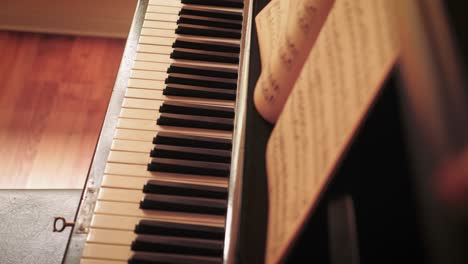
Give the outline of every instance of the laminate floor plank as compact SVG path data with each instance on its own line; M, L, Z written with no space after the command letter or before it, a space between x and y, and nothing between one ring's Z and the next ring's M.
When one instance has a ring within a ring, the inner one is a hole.
M108 104L126 40L37 34L0 31L0 189L83 188L86 177Z

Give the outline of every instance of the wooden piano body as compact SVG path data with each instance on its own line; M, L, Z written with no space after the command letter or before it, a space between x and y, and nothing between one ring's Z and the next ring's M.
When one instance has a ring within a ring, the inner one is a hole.
M385 84L380 95L334 174L334 179L327 189L301 233L284 260L287 264L308 262L319 263L395 263L403 262L432 263L466 263L468 256L462 245L467 245L467 236L455 235L457 231L466 230L466 221L453 221L449 219L450 211L435 202L427 188L428 180L413 173L414 150L408 142L405 119L409 113L405 111L408 101L402 100L402 92L405 88L398 64ZM239 145L233 164L238 176L231 180L224 258L226 263L262 263L264 259L268 205L267 179L265 171L265 149L272 127L259 116L253 105L253 90L261 70L255 26L252 19L269 1L265 0L253 0L250 4L250 18L247 22L251 28L247 30L248 38L245 74L240 80L246 84L245 94L240 96L246 102L240 109L242 118L235 120L243 126L234 143ZM134 57L144 14L148 1L140 0L137 9L118 76L81 203L81 204L63 263L79 263L93 204L103 172L121 102ZM344 198L351 199L353 220L348 220L350 207L344 207L340 203ZM446 228L453 237L441 235ZM447 8L452 12L457 9L454 4ZM461 19L459 14L451 13L455 19ZM429 216L436 220L432 222L424 218ZM460 45L466 47L466 41ZM450 228L443 225L450 223Z

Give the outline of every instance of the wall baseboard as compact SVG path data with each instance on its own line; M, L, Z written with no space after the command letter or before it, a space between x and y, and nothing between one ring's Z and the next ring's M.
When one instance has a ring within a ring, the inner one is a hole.
M33 32L104 37L122 38L126 38L131 24L137 2L137 0L28 0L2 0L0 3L0 30L24 31Z

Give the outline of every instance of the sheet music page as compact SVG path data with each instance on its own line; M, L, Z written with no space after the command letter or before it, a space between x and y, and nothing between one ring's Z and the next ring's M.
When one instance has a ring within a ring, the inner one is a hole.
M394 25L392 1L380 0L338 0L334 5L289 97L269 140L266 155L269 197L269 211L266 252L266 263L277 263L284 255L295 238L307 217L311 212L320 194L324 189L337 162L373 101L386 77L394 64L399 53L398 40Z
M273 0L256 18L257 30L262 60L262 71L256 86L254 94L254 102L257 109L264 119L274 124L282 110L288 96L298 77L308 55L328 15L334 0L297 0L293 1L279 0Z

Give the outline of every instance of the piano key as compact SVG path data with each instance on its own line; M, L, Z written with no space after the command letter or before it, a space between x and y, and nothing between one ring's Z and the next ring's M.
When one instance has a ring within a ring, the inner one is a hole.
M230 139L218 138L201 137L199 136L189 135L170 133L160 132L153 140L153 144L161 144L177 146L182 146L198 148L223 149L221 150L231 150L232 144Z
M168 76L168 78L166 78L165 83L170 85L173 84L180 84L190 86L205 87L209 88L224 89L236 89L237 87L237 83L228 82L224 82L207 80L203 80L194 78L190 78L174 76Z
M217 10L209 10L205 9L205 10L190 8L181 8L179 12L179 16L183 17L185 15L200 17L207 17L223 19L228 20L232 20L241 22L243 19L242 13L236 12L229 12Z
M234 69L232 70L237 70L238 66L237 64L219 62L201 61L190 60L176 59L171 59L170 56L164 55L165 54L145 53L137 52L136 56L136 60L139 61L153 62L160 63L184 63L194 65L223 68Z
M222 256L223 250L223 241L213 240L209 240L197 238L176 237L155 235L138 235L131 245L133 251L162 253L185 254L205 256ZM125 240L125 237L121 238Z
M138 164L143 165L148 163L149 159L149 154L147 153L130 152L120 151L110 151L108 157L107 162L114 163L115 163Z
M203 175L207 176L220 177L228 177L230 173L229 164L209 162L192 161L172 159L153 158L148 165L148 171L155 172L179 173L184 174Z
M239 61L239 57L223 56L204 54L201 52L189 52L181 50L175 49L170 55L171 60L172 59L179 60L202 61L211 62L231 64L237 64Z
M227 107L212 106L192 104L176 102L171 102L165 101L167 102L162 103L159 108L159 112L163 113L184 114L217 117L227 118L234 119L234 109Z
M201 50L220 52L224 52L239 53L240 51L240 47L235 45L222 45L211 42L206 42L190 40L186 40L181 38L178 38L172 45L172 47L177 48L183 48Z
M240 46L240 38L230 38L231 35L238 35L234 32L230 32L218 30L217 31L221 32L219 36L213 35L201 35L197 34L195 26L192 26L190 29L194 28L194 33L187 30L182 30L178 32L177 30L160 29L148 28L142 28L139 43L144 44L153 44L170 46L177 39L183 39L187 41L203 41L210 42L214 45L219 45L228 44L236 46ZM180 24L177 28L181 28ZM171 20L166 22L172 22ZM177 21L172 21L175 23Z
M163 81L170 77L177 78L188 78L197 80L202 81L210 81L219 83L223 84L224 83L228 83L232 85L236 85L237 80L226 78L212 77L204 76L200 76L188 74L176 73L167 73L167 71L158 71L138 70L132 70L130 77L133 79L146 79L150 80ZM202 84L198 86L203 86Z
M151 5L152 4L148 5L146 12L149 13L153 13L172 14L176 14L182 9L179 7L167 6L157 5L159 6Z
M163 21L145 20L143 23L143 28L149 28L160 29L175 30L177 27L177 23Z
M218 89L207 89L203 90L199 89L193 89L177 88L169 86L163 91L163 95L170 96L178 96L194 98L214 99L217 100L227 100L231 101L235 100L236 96L236 90Z
M155 210L167 212L195 213L197 214L216 215L223 216L226 214L227 206L227 201L224 199L202 198L196 197L189 197L177 195L146 194L145 194L144 199L140 203L140 208L147 210Z
M140 234L154 234L170 236L175 236L192 237L199 238L220 240L224 239L224 227L209 226L203 225L198 225L182 223L168 222L149 220L142 220L136 225L135 229L135 233Z
M243 1L229 0L183 0L181 2L184 4L205 5L212 6L228 7L235 8L243 8L244 6Z
M176 127L191 128L218 131L224 131L228 132L233 130L233 120L231 119L214 117L198 116L185 115L175 114L161 113L157 121L157 125L161 127ZM135 120L141 124L142 129L148 129L146 125L139 120ZM119 127L126 128L123 124ZM130 123L130 121L125 121L125 123Z
M153 149L154 145L150 142L139 141L127 140L114 139L112 142L111 146L111 150L129 151L134 152L139 152L148 153Z
M164 55L170 54L173 50L174 49L170 46L168 46L149 44L141 44L137 46L137 51L143 53L151 53L166 54Z
M176 14L159 13L155 13L149 12L145 14L145 18L143 18L147 21L153 21L170 22L175 22L178 20L179 16Z
M171 114L161 114L160 118L156 121L151 120L139 119L119 118L117 122L117 128L124 129L145 130L163 132L177 132L192 133L193 135L221 137L227 138L232 137L232 124L224 124L222 120L217 123L192 120L188 117L184 117L183 119L166 115L173 115ZM161 125L157 124L158 121Z
M216 177L197 176L189 175L188 177L183 175L178 175L174 176L170 174L163 175L161 173L157 178L158 181L167 182L171 184L188 184L193 185L208 186L205 188L215 188L226 189L228 184L227 180L222 178ZM124 176L108 174L103 176L102 187L128 189L143 191L143 187L150 181L156 179L153 177L146 177ZM142 169L146 170L146 166Z
M117 260L126 261L131 258L133 254L131 251L130 246L116 245L106 245L102 244L86 243L82 254L82 258L98 259L111 260Z
M134 232L121 230L116 230L102 229L90 228L88 234L87 241L94 243L108 244L117 245L130 245L138 236Z
M146 193L187 196L195 197L210 198L223 199L227 199L228 191L226 187L212 186L207 185L197 184L182 182L173 182L157 180L150 180L143 186L143 192Z
M140 209L138 203L117 202L103 201L97 201L95 207L94 214L104 214L111 215L130 216L151 219L161 220L166 221L174 221L179 222L189 218L191 222L195 223L204 224L208 224L220 226L224 225L224 217L220 215L206 214L200 214L185 212L179 212L159 210L146 210Z
M127 261L108 260L107 260L89 259L81 259L80 262L80 264L127 264Z
M235 102L227 101L229 99L221 99L208 97L204 97L203 92L210 93L212 90L214 94L225 94L229 95L234 94L232 90L213 89L207 88L203 89L194 87L192 88L183 88L179 86L178 91L183 90L192 90L195 95L189 94L185 96L183 92L177 93L178 92L172 93L168 92L166 96L165 92L168 88L167 86L164 91L144 89L135 89L129 88L127 89L123 103L123 107L129 108L152 109L158 109L161 101L166 101L183 102L199 104L214 105L229 107L233 107ZM196 91L200 91L199 95Z
M172 64L164 63L151 62L139 61L135 61L133 66L132 69L142 70L157 71L166 71L169 67Z
M171 1L163 0L150 0L148 5L165 6L183 8L187 8L201 10L214 10L232 13L241 13L242 11L243 10L236 7L230 7L215 5L202 5L198 4L182 3L181 1L175 0L169 0Z
M233 32L225 30L217 30L210 28L196 27L189 25L183 24L179 24L179 26L175 31L176 34L183 35L187 35L203 37L210 37L224 39L241 39L241 33L239 32Z
M154 132L150 131L138 130L120 129L116 129L114 135L114 139L128 140L137 141L143 141L150 142L154 137Z
M119 117L125 118L138 119L154 120L156 119L158 115L158 111L156 110L137 109L131 108L122 108Z
M202 184L207 184L221 186L221 184L227 184L226 178L214 177L207 175L185 174L181 173L159 172L147 170L147 165L124 164L116 163L107 163L105 169L105 174L111 176L116 175L121 176L143 177L148 180L156 177L161 180L174 181L179 181L196 182Z
M193 229L200 229L200 232L192 231L196 234L199 234L203 232L208 236L213 236L215 239L220 236L217 232L223 232L224 228L224 225L200 224L195 222L190 219L182 219L182 221L169 221L166 219L154 219L126 216L110 215L100 214L94 214L91 220L90 227L93 228L128 231L141 230L142 233L146 232L151 235L153 231L165 230L160 226L162 225L167 226L165 233L170 234L178 232L170 226L175 225L176 227L179 225L186 226L184 225L194 226ZM139 228L142 223L148 223ZM191 233L188 230L188 235Z
M108 188L100 188L98 195L98 200L101 201L128 202L126 203L138 203L143 197L143 193L139 190L122 189Z
M216 153L212 154L213 150L207 149L199 149L182 147L172 146L159 145L155 145L155 149L151 151L150 156L154 158L166 158L186 160L203 161L212 162L216 162L229 163L231 160L230 153L221 153L220 155Z
M184 65L176 65L172 64L167 70L168 73L176 73L193 75L204 76L222 78L235 79L237 82L238 73L233 71L230 72L226 71L222 71L211 68L201 68L188 67Z
M240 23L220 22L222 21L208 20L197 18L198 19L187 17L182 16L177 20L176 24L187 24L194 25L207 26L211 26L217 28L232 29L241 30L242 28L242 24Z
M163 90L165 86L165 85L164 81L146 80L142 79L138 79L130 78L128 82L128 87L135 88L150 89Z
M128 264L191 264L195 263L200 264L222 264L222 258L220 257L196 256L192 255L184 255L180 254L178 255L174 254L154 253L144 252L140 252L136 251L128 262Z

